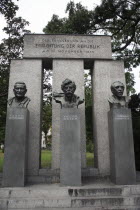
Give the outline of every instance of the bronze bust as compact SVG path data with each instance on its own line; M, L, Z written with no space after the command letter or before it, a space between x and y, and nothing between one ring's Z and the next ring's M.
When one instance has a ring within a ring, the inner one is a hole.
M63 93L58 93L54 92L53 95L53 99L54 99L56 103L60 103L62 109L63 108L72 108L77 107L78 109L78 106L84 102L84 98L82 101L79 96L75 95L74 93L76 89L76 87L75 82L74 82L69 79L65 79L62 83L61 86L61 90L62 88Z
M15 97L13 97L8 100L8 106L10 107L14 107L27 108L28 105L30 101L30 99L26 96L25 95L27 91L26 84L23 82L16 82L14 86L13 92L14 92Z
M117 108L124 107L128 107L128 104L130 100L130 97L128 96L123 96L124 91L124 87L125 88L123 83L119 81L116 81L112 83L111 86L111 92L114 94L110 97L109 97L108 101L109 101L110 108Z

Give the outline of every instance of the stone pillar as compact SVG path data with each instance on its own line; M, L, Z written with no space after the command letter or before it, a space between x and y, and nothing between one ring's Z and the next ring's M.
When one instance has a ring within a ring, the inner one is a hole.
M108 113L109 122L109 126L110 146L110 164L111 170L110 168L111 176L111 181L115 183L116 184L121 184L125 185L134 184L136 183L136 171L135 166L134 149L133 136L132 123L131 112L132 111L127 108L112 108Z
M80 124L81 122L80 117L81 113L79 112L80 110L76 108L69 108L71 109L66 108L62 108L60 112L60 161L60 183L64 185L71 186L80 186L81 184L81 144L80 139L81 141L80 132Z
M61 84L63 80L67 78L72 80L75 82L76 86L76 90L75 94L79 96L80 96L81 99L84 98L84 65L83 60L72 60L74 59L68 60L58 59L54 59L53 62L53 92L62 92L61 88ZM60 106L61 105L57 104L53 101L52 116L52 168L60 168ZM86 147L85 126L85 104L83 104L79 106L79 108L82 114L81 115L81 129L80 133L81 137L81 142L82 162L82 167L86 167Z
M6 131L5 144L4 160L3 175L2 185L5 187L23 187L25 183L25 173L27 157L27 152L28 132L28 127L29 113L27 109L23 108L8 108L7 113Z
M109 110L108 98L111 94L110 87L112 82L117 81L117 80L122 81L125 85L125 81L124 68L123 62L119 61L108 60L95 60L94 64L94 68L92 73L93 93L93 128L95 151L95 167L99 168L99 173L102 175L109 175L110 173L110 161L109 146L108 125L108 119L107 114Z
M27 146L28 149L27 154L28 152L27 173L29 175L38 175L40 164L40 138L41 132L40 134L41 120L41 114L42 94L42 63L41 59L35 60L37 59L27 59L19 60L12 60L11 65L10 73L9 90L9 96L7 97L13 97L13 89L15 82L20 81L22 81L26 83L27 87L27 95L31 100L28 107L30 113L29 128L29 138Z

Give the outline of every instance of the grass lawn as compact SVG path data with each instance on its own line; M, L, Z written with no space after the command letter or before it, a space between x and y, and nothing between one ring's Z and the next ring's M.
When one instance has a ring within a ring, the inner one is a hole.
M42 168L51 167L51 163L52 155L51 151L43 150L42 149L41 156L41 166ZM93 153L86 153L87 167L93 167Z
M41 168L46 168L47 167L51 168L52 153L53 152L46 150L42 150L41 153Z
M52 155L51 151L43 150L41 152L41 166L42 168L51 167L51 163ZM93 167L93 154L91 153L86 153L87 165L87 167ZM3 165L3 161L4 153L2 153L1 149L0 151L0 172L2 172Z
M87 167L93 167L94 165L94 157L93 153L91 153L87 152L86 155Z

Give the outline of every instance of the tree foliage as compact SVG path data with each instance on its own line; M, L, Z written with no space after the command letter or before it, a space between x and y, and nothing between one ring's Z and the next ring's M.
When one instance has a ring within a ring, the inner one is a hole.
M52 87L51 83L52 75L52 70L44 69L43 82L43 104L42 121L42 131L43 131L45 136L45 140L46 144L50 143L50 138L48 142L48 137L47 135L52 126Z
M7 103L8 89L9 77L10 65L11 59L20 58L22 57L23 47L23 37L24 33L28 33L30 32L24 28L30 23L24 19L20 17L16 17L16 13L18 9L18 6L11 0L3 0L1 1L0 2L0 14L3 15L6 21L6 25L3 29L7 38L5 38L1 41L0 46L0 141L4 141L4 133L5 127L6 111Z
M126 75L127 81L129 83L128 88L128 94L131 89L133 94L134 90L134 79L132 83L133 76L130 70L135 67L139 66L140 62L140 35L139 37L140 31L140 0L102 0L101 5L92 10L89 10L80 3L75 4L72 0L67 5L66 9L66 13L68 13L68 18L60 18L56 15L53 15L52 19L48 23L44 29L43 28L44 33L52 33L85 34L95 34L110 35L112 39L112 51L114 59L118 60L122 59L124 60L125 68L130 73ZM132 85L130 89L130 84Z
M127 95L131 94L129 93L134 94L136 92L134 88L135 81L134 80L134 74L129 71L128 70L125 74L126 83L126 87Z
M85 82L85 108L86 124L86 142L87 140L86 148L88 152L93 152L93 131L92 114L92 92L91 81L91 77L90 73L86 71L85 76L84 74Z
M42 121L42 131L44 132L45 136L45 141L47 145L49 143L50 139L49 140L49 142L47 136L47 135L52 126L52 105L51 103L47 103L43 102L43 106Z

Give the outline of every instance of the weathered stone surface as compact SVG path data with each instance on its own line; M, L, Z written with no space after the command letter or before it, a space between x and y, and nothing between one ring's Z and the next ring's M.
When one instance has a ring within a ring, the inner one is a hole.
M27 109L23 108L8 108L7 113L7 122L6 129L5 148L4 159L3 176L2 185L6 187L19 187L24 186L25 182L25 175L26 163L27 147L28 133L28 129L29 113Z
M134 153L133 134L132 127L131 112L132 111L127 108L112 109L109 111L108 115L109 119L109 124L110 144L110 158L111 176L111 180L116 184L135 184L136 182L136 173L135 164Z
M54 59L53 62L53 92L62 92L61 88L61 84L64 79L68 78L75 82L75 83L77 87L75 93L76 95L80 96L81 99L85 98L84 93L84 65L83 60L60 60ZM59 168L60 166L60 105L55 103L55 101L53 101L52 106L52 168ZM84 103L79 106L79 110L81 111L81 134L80 132L81 137L81 141L82 161L82 167L86 167L86 147L85 126L85 103Z
M122 82L125 84L124 70L124 66L123 62L117 61L95 60L94 64L94 68L92 72L92 79L93 89L92 87L93 95L93 129L95 150L94 153L94 166L98 168L101 175L105 175L110 174L110 166L109 147L108 124L108 119L107 114L109 110L109 105L107 100L108 98L111 94L110 87L111 83L118 80Z
M28 96L31 100L31 101L28 107L30 113L29 128L29 140L27 146L28 153L27 170L28 175L38 175L40 156L40 133L41 117L41 113L42 93L42 61L38 59L38 60L31 59L29 60L24 59L22 60L12 60L11 65L10 74L9 89L9 93L8 98L13 97L13 87L16 81L22 81L26 83L28 91Z
M37 34L26 34L24 38L24 58L74 58L78 58L83 59L81 58L107 59L111 59L112 55L111 50L111 37L107 36L94 36L88 35L90 36L78 35L67 35Z
M64 185L71 186L77 186L81 185L81 151L80 132L80 112L78 109L74 108L62 108L60 112L60 119L61 117L60 126L60 141L61 139L60 148L60 152L61 156L60 161L60 183Z
M91 184L86 185L79 187L64 187L57 185L35 185L25 186L25 188L0 188L0 193L1 197L0 202L0 209L3 210L7 209L10 210L16 209L19 210L31 209L44 210L44 209L51 210L63 210L61 209L70 210L79 210L80 208L83 210L99 210L103 209L108 210L114 210L112 209L119 210L117 209L126 210L139 210L140 205L139 190L140 186L139 184L135 185L130 185L114 186L110 183L111 184L100 183L99 185ZM5 190L9 192L5 198ZM133 194L136 188L139 192ZM127 191L130 193L125 194L123 193Z

